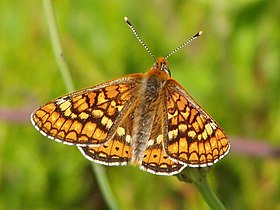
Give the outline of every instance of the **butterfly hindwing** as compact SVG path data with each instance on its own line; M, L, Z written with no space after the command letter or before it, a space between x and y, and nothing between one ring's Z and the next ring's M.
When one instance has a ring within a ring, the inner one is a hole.
M130 161L131 157L131 138L132 134L130 128L133 122L133 115L129 115L124 118L126 119L118 126L118 127L112 138L103 144L98 146L91 145L87 146L80 146L79 148L84 156L88 159L95 162L100 163L104 165L125 165Z
M147 143L147 147L141 164L141 169L145 170L152 173L160 175L169 175L176 174L184 168L184 165L175 160L171 160L164 150L163 144L167 139L166 119L164 119L165 105L164 101L162 96L160 102L159 100L158 108L156 112L156 116L155 116L149 140Z

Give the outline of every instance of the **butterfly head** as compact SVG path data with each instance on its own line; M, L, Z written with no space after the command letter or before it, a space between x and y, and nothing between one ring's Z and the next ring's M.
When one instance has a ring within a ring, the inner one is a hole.
M171 76L171 73L168 66L168 62L166 58L162 57L158 57L160 58L157 58L155 64L154 63L153 68L159 69L160 70L166 73L167 74L169 75L167 76Z

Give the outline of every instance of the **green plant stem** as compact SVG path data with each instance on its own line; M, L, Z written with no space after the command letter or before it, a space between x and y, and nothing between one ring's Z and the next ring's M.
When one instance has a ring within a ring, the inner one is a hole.
M52 0L43 0L45 11L47 18L48 27L49 27L51 41L57 63L59 67L59 70L65 83L67 90L70 92L74 91L75 89L70 73L67 63L65 60L63 51L62 49L56 22L53 6Z
M54 52L55 57L59 67L59 70L65 83L67 90L70 92L74 91L75 89L73 82L67 63L64 58L64 54L62 49L57 27L54 11L53 6L53 1L51 0L43 0L44 7L47 19L49 29L50 33L51 41ZM103 197L109 208L113 210L117 210L119 209L115 198L113 194L108 181L107 176L104 170L103 166L102 166L92 163L93 172L96 176L97 182L102 193Z
M207 179L207 173L208 169L206 168L187 168L181 172L178 176L178 180L182 181L195 184L206 203L208 204L211 209L216 210L226 210L226 209L210 187L208 182Z
M113 210L117 210L121 209L117 206L117 203L111 189L107 178L106 178L107 176L103 166L92 163L92 167L96 175L96 177L98 184L103 196L106 200L107 206L108 204L109 209Z

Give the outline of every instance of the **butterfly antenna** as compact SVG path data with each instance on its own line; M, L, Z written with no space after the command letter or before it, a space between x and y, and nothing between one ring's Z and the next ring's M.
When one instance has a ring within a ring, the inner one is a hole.
M144 42L142 40L131 23L128 19L127 17L124 17L125 22L126 22L132 31L133 33L141 44L153 59L155 61L156 61L155 57L151 52Z
M176 52L184 47L192 41L196 39L197 38L202 35L202 31L200 31L192 37L181 45L168 54L165 58L167 59L168 58Z

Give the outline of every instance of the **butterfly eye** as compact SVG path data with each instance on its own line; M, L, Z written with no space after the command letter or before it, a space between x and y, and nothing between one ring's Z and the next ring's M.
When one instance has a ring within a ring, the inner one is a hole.
M170 77L171 77L171 73L170 69L166 69L165 71L167 72Z
M171 72L169 68L165 65L162 65L161 70L163 71L171 77Z

